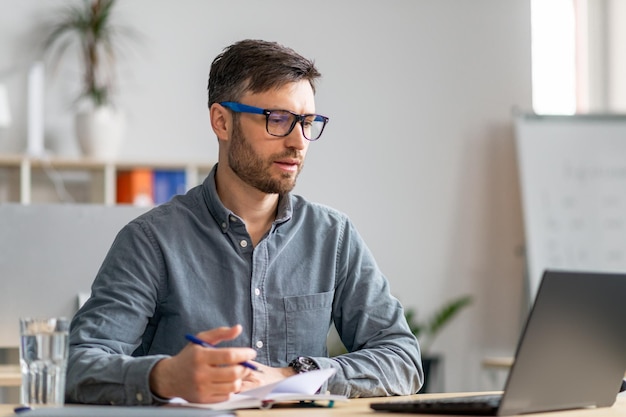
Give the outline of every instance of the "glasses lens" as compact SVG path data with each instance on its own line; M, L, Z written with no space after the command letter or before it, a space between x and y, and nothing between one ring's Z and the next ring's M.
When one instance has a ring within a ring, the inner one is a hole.
M271 110L267 115L267 130L269 134L281 137L290 134L294 127L301 117L290 112L281 110ZM318 139L321 135L327 120L323 117L318 115L307 115L301 120L303 134L306 139L313 141Z
M304 137L310 140L314 140L318 138L322 132L322 128L324 127L324 123L322 121L321 125L316 119L316 115L312 114L306 116L302 122L302 130L304 133Z
M286 111L275 110L270 112L267 116L267 130L269 134L277 136L284 136L290 133L291 130L296 121L296 116Z
M303 122L303 130L305 138L313 141L319 139L325 126L326 122L324 118L318 115L308 115Z

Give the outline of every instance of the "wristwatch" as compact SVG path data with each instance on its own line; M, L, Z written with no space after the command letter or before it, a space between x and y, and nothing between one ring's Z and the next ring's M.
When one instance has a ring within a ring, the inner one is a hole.
M305 356L301 356L296 358L289 363L289 366L294 369L297 374L311 371L319 369L318 365L310 358Z

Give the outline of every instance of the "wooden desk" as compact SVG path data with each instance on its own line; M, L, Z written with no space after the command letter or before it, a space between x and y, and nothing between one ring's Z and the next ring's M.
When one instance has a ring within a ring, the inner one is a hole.
M376 412L369 408L370 402L377 401L395 401L410 398L412 397L392 397L388 398L371 398L353 399L346 403L336 403L333 408L274 408L270 410L240 410L236 412L237 417L333 417L367 416L369 417L380 416L392 416L399 417L403 415L408 416L411 414L404 414ZM613 407L596 409L584 409L532 414L524 415L528 417L609 417L626 416L626 397L619 396ZM0 417L15 417L14 411L14 405L4 404L0 404ZM451 394L419 394L419 396L443 396ZM158 417L158 411L155 410L154 416ZM419 414L413 414L415 417Z

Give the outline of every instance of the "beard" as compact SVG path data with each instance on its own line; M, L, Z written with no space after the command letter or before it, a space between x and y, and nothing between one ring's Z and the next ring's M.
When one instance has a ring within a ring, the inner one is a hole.
M232 171L243 181L247 184L267 194L284 194L289 192L295 187L297 177L301 171L303 166L303 160L298 167L297 173L281 173L279 177L272 176L273 161L278 159L287 158L296 158L302 160L302 156L294 149L290 149L280 154L271 155L268 159L263 159L257 155L250 144L246 139L241 131L239 123L235 121L234 125L228 153L228 164Z

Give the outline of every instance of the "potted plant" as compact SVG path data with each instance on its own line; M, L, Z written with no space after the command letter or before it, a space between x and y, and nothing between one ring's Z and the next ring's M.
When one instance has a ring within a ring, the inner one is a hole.
M440 355L430 353L430 348L436 337L442 330L458 313L472 302L472 296L465 295L453 299L447 302L437 310L428 318L422 321L418 320L417 315L415 310L410 308L405 310L405 316L412 333L416 336L420 344L422 355L422 361L425 377L424 384L419 392L427 392L432 375L434 375L441 361Z
M82 3L70 5L58 11L57 17L50 25L49 33L44 43L44 48L56 63L68 50L72 45L77 46L82 67L82 89L77 101L79 109L76 116L76 132L79 143L84 153L91 157L109 159L116 155L122 140L125 122L123 113L113 105L113 96L115 84L115 65L118 48L117 42L120 37L133 34L127 29L114 24L112 13L116 0L83 0Z

